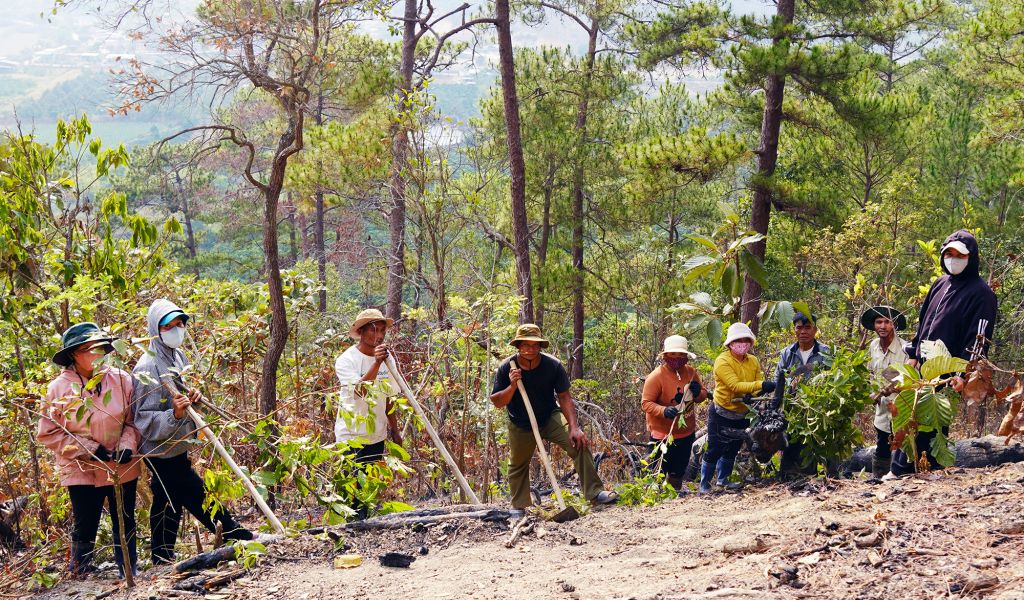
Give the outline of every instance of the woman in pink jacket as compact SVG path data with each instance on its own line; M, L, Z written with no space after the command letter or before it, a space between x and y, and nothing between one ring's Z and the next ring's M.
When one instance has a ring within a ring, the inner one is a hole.
M111 337L93 323L79 323L68 329L62 337L62 349L54 355L53 362L64 368L50 384L43 404L37 439L53 451L59 472L60 483L68 488L72 509L73 522L70 570L75 574L84 574L96 570L92 563L96 536L104 503L108 503L115 545L114 558L123 577L124 571L123 556L120 546L120 525L124 523L132 573L136 572L136 530L135 513L136 485L140 472L140 457L135 456L140 436L134 425L131 403L133 385L131 375L119 369L93 365L113 350ZM119 518L116 508L114 488L115 478L122 487L122 512Z

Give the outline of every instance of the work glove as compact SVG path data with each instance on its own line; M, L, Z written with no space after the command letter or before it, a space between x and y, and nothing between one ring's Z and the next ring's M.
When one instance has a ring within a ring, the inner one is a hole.
M701 386L699 382L694 380L689 383L689 389L693 398L696 399L699 395L701 390Z
M97 449L93 453L97 460L104 462L109 462L112 458L110 451L105 447L103 445L99 445Z
M675 419L679 413L679 409L673 406L664 408L664 417L670 420Z
M126 464L130 462L133 456L132 450L128 449L122 449L116 453L115 458L116 462L120 464Z
M774 392L777 386L776 381L766 380L762 382L761 394L763 395L770 394Z
M677 387L677 391L675 395L672 400L676 405L677 405L681 403L683 398L683 393L680 388Z

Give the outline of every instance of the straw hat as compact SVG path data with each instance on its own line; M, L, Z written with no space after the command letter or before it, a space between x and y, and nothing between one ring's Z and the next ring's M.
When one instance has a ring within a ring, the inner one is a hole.
M359 340L361 336L358 330L367 324L379 321L385 321L389 329L394 324L394 320L386 317L378 309L365 309L358 314L357 317L350 327L349 334L353 339Z
M549 341L543 337L540 327L534 324L522 324L517 328L515 337L509 344L518 348L519 343L525 341L539 342L542 348L547 348L549 345Z
M746 324L737 322L732 324L728 329L724 345L727 346L733 342L741 339L748 338L756 342L756 337L751 330Z
M679 335L672 335L664 339L662 355L666 353L684 353L688 355L690 359L696 359L696 355L688 350L688 339Z

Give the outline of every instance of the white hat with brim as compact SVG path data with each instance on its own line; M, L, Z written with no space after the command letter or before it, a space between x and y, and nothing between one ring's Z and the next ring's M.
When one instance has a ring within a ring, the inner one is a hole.
M969 250L964 242L957 240L955 240L950 242L943 246L940 252L940 255L944 254L948 249L953 249L957 250L961 254L966 255L970 254Z
M359 340L361 336L358 330L370 323L381 321L385 321L389 329L394 324L394 320L386 317L378 309L367 309L360 312L355 320L350 327L349 334L353 339Z
M683 353L688 355L690 359L695 359L696 355L688 350L688 339L679 335L673 335L665 338L663 345L662 355L669 353Z
M749 338L752 342L756 342L756 337L748 326L743 323L733 323L728 329L724 345L728 346L732 343L738 340Z

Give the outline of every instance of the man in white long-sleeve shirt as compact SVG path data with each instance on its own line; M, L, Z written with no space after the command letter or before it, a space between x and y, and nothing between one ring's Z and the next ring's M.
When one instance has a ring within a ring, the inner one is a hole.
M364 445L355 453L359 462L371 462L383 457L389 429L392 441L401 446L402 440L390 395L396 389L391 382L385 362L390 348L383 343L388 328L393 325L393 320L385 318L379 310L368 309L361 312L351 326L348 334L359 342L348 349L336 360L335 367L341 385L339 414L335 424L336 441L347 442L360 439Z

